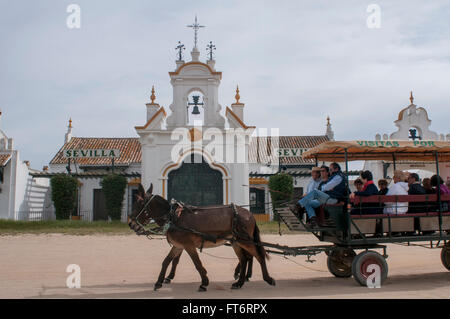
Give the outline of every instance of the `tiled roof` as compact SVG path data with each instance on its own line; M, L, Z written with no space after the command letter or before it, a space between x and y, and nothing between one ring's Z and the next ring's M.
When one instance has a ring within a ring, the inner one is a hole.
M73 173L72 171L71 175L75 177L82 178L94 178L103 177L109 174L110 173L92 172L85 172ZM116 171L115 174L120 175L125 177L138 178L140 182L141 173L137 172L133 172L127 173ZM37 172L36 172L32 173L30 173L31 176L36 177L51 177L59 175L60 173Z
M50 164L66 164L68 159L63 156L63 151L69 149L116 149L120 150L120 157L114 160L114 165L128 165L132 163L141 163L141 145L138 138L86 138L74 137L62 147L51 161ZM97 166L106 165L111 165L111 159L107 158L79 158L76 160L78 165L93 165Z
M250 163L268 163L270 160L270 151L265 151L269 149L274 152L276 148L292 148L309 149L329 140L328 136L280 136L278 141L279 145L276 145L276 137L254 137L250 143L249 152L249 159ZM296 157L281 157L281 164L313 164L315 160L309 159L305 160L300 156Z
M65 144L51 161L50 164L66 164L68 159L63 156L63 151L69 149L116 149L120 150L120 157L115 159L115 165L128 165L132 163L141 163L141 146L138 138L89 138L73 137L70 142ZM318 145L329 140L327 136L279 136L279 148L303 148L308 149ZM267 163L269 159L267 152L264 152L264 145L275 147L273 138L267 137L257 137L252 139L249 149L249 159L250 163ZM76 164L83 165L91 165L96 166L107 165L111 165L111 160L107 158L78 158ZM286 157L281 159L282 164L312 164L315 160L305 160L299 155L298 157Z
M0 166L5 166L10 158L11 156L11 154L0 154Z

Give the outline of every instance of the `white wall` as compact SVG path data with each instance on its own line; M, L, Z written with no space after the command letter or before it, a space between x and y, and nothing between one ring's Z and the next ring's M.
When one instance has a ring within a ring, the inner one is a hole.
M11 202L11 194L12 196L11 188L11 184L12 180L11 176L12 172L12 159L11 159L4 168L3 177L3 182L0 186L1 190L0 197L0 219L10 219L14 218L10 214L12 210L10 206Z

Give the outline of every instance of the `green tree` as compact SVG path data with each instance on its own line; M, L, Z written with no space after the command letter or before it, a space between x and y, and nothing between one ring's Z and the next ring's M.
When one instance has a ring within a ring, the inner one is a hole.
M284 173L278 173L280 174L272 175L269 179L269 186L272 202L273 209L279 207L281 203L292 199L293 189L293 179L291 175Z
M55 210L56 219L60 220L63 219L69 219L72 214L74 213L76 205L77 183L77 179L72 176L64 174L59 174L52 177L50 181L52 193L52 199L54 204Z
M123 200L127 183L125 176L114 174L109 175L105 176L101 182L102 189L105 197L106 205L107 212L111 220L121 220L121 213L123 204Z

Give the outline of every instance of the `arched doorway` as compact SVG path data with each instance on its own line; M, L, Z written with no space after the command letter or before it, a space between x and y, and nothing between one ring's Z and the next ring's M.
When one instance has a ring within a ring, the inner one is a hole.
M212 205L223 205L223 181L221 172L217 170L212 169L202 156L192 154L185 159L181 166L177 169L168 173L168 199L171 200L173 198L184 203L197 206Z

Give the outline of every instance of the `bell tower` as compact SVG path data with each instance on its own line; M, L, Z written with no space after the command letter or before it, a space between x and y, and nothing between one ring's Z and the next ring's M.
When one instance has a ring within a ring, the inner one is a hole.
M167 128L171 130L178 127L186 127L193 126L193 115L202 115L202 126L206 128L209 127L224 129L225 119L220 113L222 107L219 103L218 98L218 93L220 82L222 77L222 73L215 70L215 61L212 53L215 48L210 41L208 48L210 50L209 59L206 63L200 61L200 53L197 47L197 36L198 30L204 26L199 25L196 18L194 24L187 26L193 28L195 33L194 42L194 46L191 52L191 61L186 63L183 59L182 52L185 46L180 43L177 47L178 53L178 58L175 71L169 73L173 90L173 102L169 107L172 112L166 120Z

